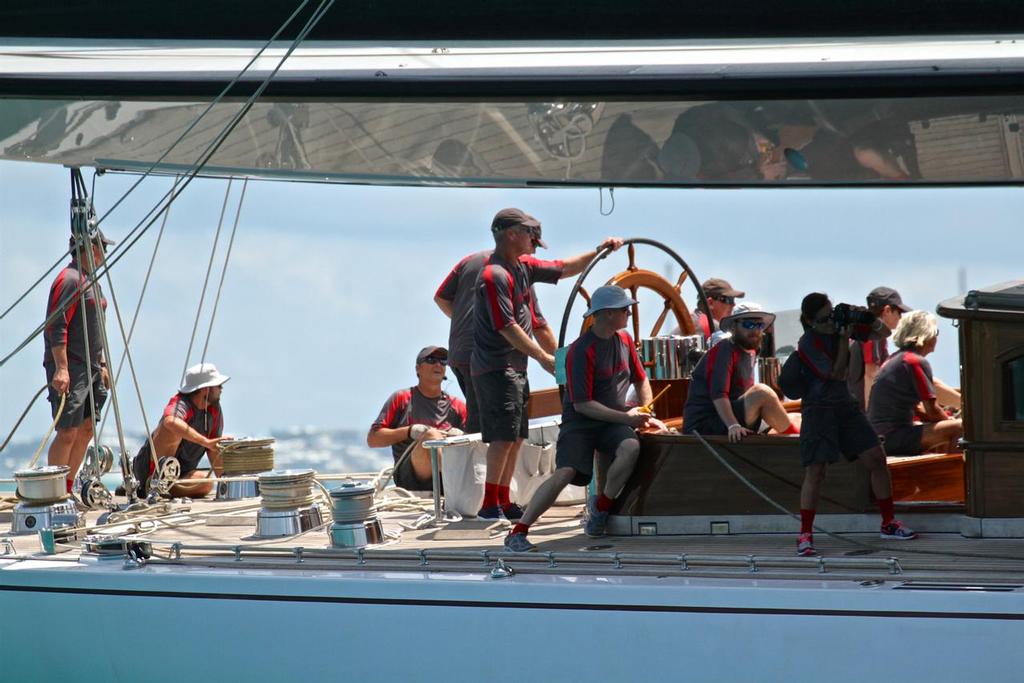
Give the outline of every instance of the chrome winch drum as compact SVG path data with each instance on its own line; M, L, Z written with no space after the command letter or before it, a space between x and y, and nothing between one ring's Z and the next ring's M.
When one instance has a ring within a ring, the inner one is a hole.
M314 483L315 471L311 469L302 470L285 470L266 472L259 475L259 485L262 497L262 506L257 515L256 536L264 538L293 535L307 531L319 526L323 523L321 511L315 503L315 496L312 490Z
M68 466L45 466L15 471L15 477L18 497L30 505L46 505L67 499L66 477L69 470Z
M84 515L78 511L73 501L65 501L47 505L36 505L23 502L16 505L12 512L11 533L17 535L36 533L42 529L64 526L78 527L84 525Z
M653 379L665 380L670 379L688 379L705 349L704 338L698 335L690 336L665 336L641 339L641 359L646 367L650 368L649 376Z
M274 452L273 445L276 439L270 438L262 439L235 439L222 442L221 451L223 466L223 474L225 478L261 474L273 471L274 465ZM216 501L230 501L258 497L260 493L259 483L255 480L223 481L217 484Z
M347 481L330 491L333 521L328 532L333 548L357 548L379 543L383 541L383 530L373 505L374 488L366 484L360 484L353 481Z
M778 382L781 369L781 363L779 359L775 357L758 357L756 362L757 378L757 382L767 385L774 389L778 389Z

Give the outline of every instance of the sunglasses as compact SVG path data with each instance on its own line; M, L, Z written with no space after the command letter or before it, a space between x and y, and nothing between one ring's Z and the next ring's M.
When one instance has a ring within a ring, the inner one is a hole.
M711 298L728 305L735 305L735 297L731 296L716 296L711 296Z
M747 319L739 320L739 325L743 328L747 330L762 330L766 328L766 323L762 320Z
M432 355L426 357L422 359L421 363L432 364L430 365L439 364L443 366L447 366L448 362L446 358L440 358Z

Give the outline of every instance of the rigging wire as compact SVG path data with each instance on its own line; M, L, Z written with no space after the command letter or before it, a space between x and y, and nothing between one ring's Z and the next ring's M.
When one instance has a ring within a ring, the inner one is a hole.
M217 290L201 357L201 363L205 363L208 347L212 333L213 326L215 321L227 269L231 255L234 241L248 184L248 177L243 182L243 186L240 195L236 212L235 218L229 240Z
M171 205L205 166L238 124L251 109L256 100L261 96L284 63L334 4L335 0L323 0L317 10L300 32L273 70L266 78L224 129L217 135L204 152L199 161L192 166L185 175L185 180L180 188L168 197L166 194L158 203L157 207L166 199L166 203L162 211ZM156 210L156 206L128 234L133 235L145 223L137 235L131 238L131 242L123 242L124 246L112 259L105 261L101 271L90 276L90 284L95 283L104 273L115 265L138 241L159 217L159 213L147 222L147 218ZM58 308L14 349L0 360L0 368L23 349L64 311Z
M211 273L221 232L231 190L233 178L229 178L227 185L208 263L192 330L184 361L181 377L181 384L183 385L189 364L189 360L193 347L200 320Z
M26 407L3 442L0 446L0 452L2 452L10 442L19 427L36 401L48 387L48 384L44 384L35 394Z
M303 0L300 4L278 29L260 48L250 60L162 154L143 173L132 185L95 224L97 228L153 171L189 134L198 124L232 89L287 27L306 6L311 0ZM0 314L0 321L22 301L72 252L68 249L22 295ZM138 225L123 239L127 240L138 227ZM112 255L118 250L114 248Z

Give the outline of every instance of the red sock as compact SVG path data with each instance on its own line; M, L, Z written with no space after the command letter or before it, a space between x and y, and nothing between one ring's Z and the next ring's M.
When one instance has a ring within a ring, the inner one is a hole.
M482 508L494 507L499 505L499 485L495 483L485 482L484 493L484 498L481 507Z
M610 510L614 502L614 499L608 498L605 494L601 493L598 497L596 501L596 507L599 512L606 512Z
M813 524L816 513L816 510L804 509L800 509L801 525L801 533L813 533Z
M506 508L511 505L510 492L510 487L508 486L497 485L498 491L498 503L502 508Z
M513 535L518 533L527 534L529 530L529 526L521 523L516 523L512 528L510 535Z
M70 479L66 479L66 491L68 494L72 493L73 485L73 480Z
M881 515L883 525L891 523L894 518L894 503L892 497L884 499L878 499L877 501Z
M788 428L781 433L784 434L799 434L800 432L799 428L795 427L797 426L791 422Z

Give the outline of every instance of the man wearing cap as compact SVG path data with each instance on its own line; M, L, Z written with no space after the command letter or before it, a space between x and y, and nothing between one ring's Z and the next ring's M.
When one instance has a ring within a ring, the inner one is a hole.
M706 298L707 309L712 313L710 321L699 301L692 315L694 324L698 334L702 335L706 341L710 341L713 334L721 329L721 320L732 313L735 305L735 299L745 297L745 292L735 289L728 281L718 278L710 278L701 285ZM677 326L670 334L680 334L681 330Z
M627 391L632 384L643 407L652 401L651 388L631 337L624 329L629 319L630 307L637 302L618 286L603 286L595 290L585 316L593 316L593 326L569 346L566 357L566 391L563 398L562 421L556 449L556 471L537 490L521 519L513 527L505 541L505 549L515 552L533 551L535 547L527 538L528 529L554 502L569 483L585 487L592 479L594 451L614 459L607 471L603 491L588 500L585 532L593 538L604 535L610 509L636 466L640 449L636 429L665 429L664 425L640 407L627 405Z
M99 307L107 308L99 283L87 285L93 269L103 264L106 246L114 243L95 228L88 239L88 245L72 236L69 242L71 261L57 276L49 291L44 338L44 363L52 414L56 420L56 435L48 450L48 465L68 467L66 486L69 493L93 433L93 425L98 419L107 395L109 376L106 364ZM63 395L64 399L63 409L58 416Z
M222 439L224 422L220 401L223 384L231 378L220 373L212 363L201 363L187 369L184 382L177 393L168 401L161 419L149 440L145 442L133 461L133 471L139 482L139 495L148 494L149 478L155 470L155 461L163 457L175 457L180 465L179 482L170 489L170 496L204 497L213 490L213 481L186 483L182 480L201 480L209 477L209 472L196 469L204 454L208 456L213 472L219 476L223 471L219 444ZM150 448L151 442L156 454L155 459Z
M889 355L888 341L887 336L863 341L851 339L847 381L851 394L858 402L861 410L866 410L871 388L878 371ZM900 295L896 290L888 287L881 286L873 289L866 297L868 310L882 321L890 331L895 329L903 314L913 310L904 304Z
M759 305L752 302L736 306L732 314L722 319L722 330L732 335L720 341L707 352L694 369L684 410L684 433L696 432L702 435L728 435L730 442L738 442L745 436L755 432L762 419L775 431L782 434L796 434L800 431L791 421L774 390L768 385L753 382L756 353L761 343L764 330L774 322L776 315L762 311Z
M483 519L520 518L523 510L511 503L509 489L519 448L529 429L526 407L529 396L527 376L527 358L533 358L549 372L554 373L554 357L532 339L534 305L531 287L535 282L555 283L561 278L579 274L602 248L618 249L622 244L621 238L607 238L593 250L564 260L546 261L521 257L530 255L536 246L547 248L541 237L541 222L519 209L509 208L497 212L490 227L495 241L495 250L482 267L475 286L474 313L474 346L471 359L471 374L479 408L482 440L488 444L484 499L478 516Z
M397 486L412 491L431 491L433 482L429 452L418 445L425 441L462 433L466 420L466 405L461 401L440 389L448 361L448 351L444 347L429 346L422 349L416 356L415 372L418 380L416 386L394 392L385 403L366 436L369 447L391 447L396 466L393 478Z

